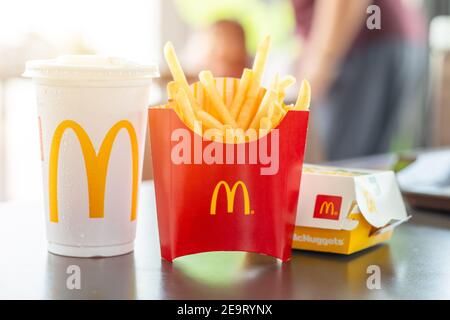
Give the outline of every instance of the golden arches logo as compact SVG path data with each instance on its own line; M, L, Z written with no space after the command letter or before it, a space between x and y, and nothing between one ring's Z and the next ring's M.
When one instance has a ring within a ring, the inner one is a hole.
M321 205L319 213L322 214L328 215L329 214L334 215L338 214L335 211L334 203L330 201L324 201Z
M243 181L237 181L231 189L227 182L222 180L216 185L211 198L210 215L216 215L217 200L219 192L223 186L226 192L227 202L227 212L232 214L234 207L234 203L236 192L238 187L242 187L241 188L243 194L244 208L244 214L247 215L251 214L249 196L247 187Z
M49 200L50 222L58 222L58 198L57 194L58 176L58 165L61 141L64 134L67 129L71 129L76 135L79 141L83 155L85 164L88 186L89 208L89 218L104 218L104 201L106 180L109 160L114 142L121 129L125 129L129 136L131 146L132 164L132 180L131 221L136 219L138 184L138 145L136 133L132 124L126 120L122 120L116 123L107 133L101 145L98 154L95 149L87 133L79 124L72 120L65 120L59 124L54 133L51 145L49 164Z

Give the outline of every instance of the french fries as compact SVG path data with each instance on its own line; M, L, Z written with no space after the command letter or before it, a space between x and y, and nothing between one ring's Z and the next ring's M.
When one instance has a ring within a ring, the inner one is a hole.
M272 125L271 121L269 117L262 117L260 121L260 130L270 131L272 127Z
M170 100L174 100L178 91L180 88L180 87L179 83L175 81L172 81L167 84L167 95L169 99Z
M268 116L268 112L270 107L274 104L277 99L278 95L279 85L278 75L277 75L270 89L266 92L262 101L259 109L253 119L249 127L249 128L257 130L261 120L263 117Z
M190 103L191 103L193 109L196 111L200 109L199 105L195 99L189 87L187 80L179 62L177 57L173 46L171 42L167 42L164 48L164 52L165 58L174 79L186 93Z
M169 100L165 107L173 109L184 123L195 132L201 132L202 127L208 129L204 132L204 137L213 141L220 141L230 143L236 143L253 140L266 134L278 126L289 111L303 111L309 109L311 98L311 89L307 80L302 81L297 100L295 105L286 105L283 101L286 95L286 90L297 82L293 76L286 76L280 79L277 74L268 91L261 86L261 82L268 55L271 42L270 37L266 37L259 46L255 58L252 69L244 69L240 80L236 79L223 79L219 82L210 71L203 71L199 73L199 82L189 86L172 44L168 42L164 48L164 54L174 80L167 84L167 93Z
M295 106L296 111L297 110L308 110L310 105L311 95L311 90L309 82L305 80L303 80Z
M237 119L238 126L242 128L247 129L255 114L257 110L258 106L256 102L258 91L261 84L261 81L271 43L271 39L268 35L260 45L254 60L253 69L253 76L248 90L247 97Z
M196 118L193 110L185 90L180 88L176 95L176 100L180 111L183 115L185 121L189 128L194 129L195 127Z
M236 122L231 115L220 95L217 89L212 73L209 71L202 71L199 75L200 81L205 88L208 95L211 100L213 109L221 116L223 123L231 126L236 128L237 126Z
M176 112L180 119L180 120L184 122L184 116L179 107L177 102L175 100L169 99L168 104L166 106L167 108L171 108L172 109Z
M280 123L281 119L285 116L286 112L282 106L278 103L275 103L274 106L271 118L271 122L274 128Z
M230 111L233 118L236 120L246 96L251 80L252 80L253 73L254 72L250 69L245 68L243 72L242 77L240 81L239 86L236 93L231 106Z
M210 114L205 111L201 110L200 110L196 112L198 119L198 120L204 124L204 125L210 129L215 128L216 128L222 131L224 128L223 124L215 118Z
M287 76L281 80L279 84L279 88L280 92L284 92L288 88L296 83L296 79L292 76L289 75Z

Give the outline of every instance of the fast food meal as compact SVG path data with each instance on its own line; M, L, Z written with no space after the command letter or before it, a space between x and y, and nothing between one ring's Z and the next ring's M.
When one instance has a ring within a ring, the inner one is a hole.
M244 69L231 98L228 97L224 89L222 93L216 86L217 80L210 71L202 71L199 75L200 82L193 87L189 86L172 44L168 41L164 48L164 55L174 80L167 85L169 101L164 107L173 109L187 126L194 131L199 132L198 128L217 129L223 135L214 135L215 139L222 139L230 132L237 136L236 132L246 133L250 130L254 130L258 133L252 136L257 138L278 126L288 112L296 110L309 110L311 95L310 85L307 80L303 80L301 86L296 103L292 105L286 105L284 101L286 90L296 82L295 78L291 76L281 78L277 75L267 90L261 87L261 82L271 43L271 38L267 35L259 46L254 61L252 69ZM207 102L201 103L195 93L202 89L206 96ZM252 135L245 135L247 140Z

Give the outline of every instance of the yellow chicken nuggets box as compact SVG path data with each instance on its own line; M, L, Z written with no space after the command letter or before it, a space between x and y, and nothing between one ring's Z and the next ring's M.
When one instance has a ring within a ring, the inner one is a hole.
M358 170L308 165L304 165L301 183L300 194L293 243L293 248L297 249L336 253L347 255L375 245L390 239L395 227L409 219L393 171Z

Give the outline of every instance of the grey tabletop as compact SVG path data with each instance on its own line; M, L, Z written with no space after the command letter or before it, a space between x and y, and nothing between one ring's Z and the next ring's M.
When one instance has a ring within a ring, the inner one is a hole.
M62 257L48 253L46 248L43 207L41 203L6 203L0 205L0 298L7 299L162 299L367 299L413 299L450 298L450 216L435 212L410 211L413 217L409 222L399 227L390 242L350 256L294 251L291 262L282 264L271 258L254 254L236 253L210 253L190 256L178 259L172 264L160 259L153 182L145 182L141 189L137 236L134 253L111 258L91 259ZM81 289L69 290L66 284L68 277L68 266L79 265L81 277ZM367 285L368 269L372 264L380 267L381 289L369 289Z

